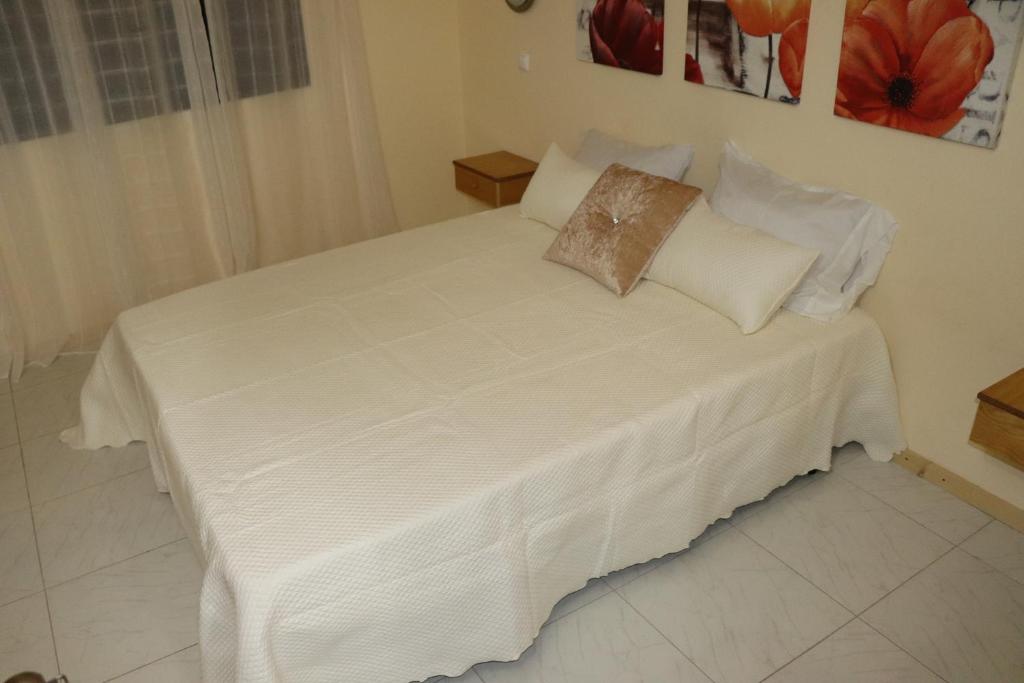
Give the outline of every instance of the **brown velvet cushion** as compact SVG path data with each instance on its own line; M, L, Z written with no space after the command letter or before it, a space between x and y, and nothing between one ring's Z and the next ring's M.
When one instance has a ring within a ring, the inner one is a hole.
M631 169L614 163L602 174L546 253L543 258L580 270L622 297L628 294L641 278L660 247L695 200L702 193L700 189Z

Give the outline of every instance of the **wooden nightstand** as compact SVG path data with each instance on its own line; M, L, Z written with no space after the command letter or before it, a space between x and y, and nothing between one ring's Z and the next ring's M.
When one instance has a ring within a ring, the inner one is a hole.
M986 389L978 394L979 404L971 434L970 440L990 454L1018 468L1024 469L1024 368Z
M508 152L502 151L453 161L457 189L495 207L499 207L519 203L538 164L532 161Z

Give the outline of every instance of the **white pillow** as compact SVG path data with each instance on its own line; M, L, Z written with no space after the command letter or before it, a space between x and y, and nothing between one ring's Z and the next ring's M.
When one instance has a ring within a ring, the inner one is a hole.
M601 173L567 156L556 144L552 143L533 176L521 200L520 209L521 216L545 223L558 231L564 226L598 179Z
M753 161L730 142L726 144L722 157L720 179L711 199L714 210L739 223L757 228L786 241L819 251L821 255L804 280L785 304L786 308L804 315L828 321L842 317L853 307L862 292L874 284L899 226L889 212L868 201L838 190L804 185L790 180Z
M744 334L754 333L766 324L798 285L817 258L819 252L785 242L753 228L737 224L713 212L702 195L697 199L657 254L646 276L649 279L682 292L733 320Z
M658 147L645 147L621 140L597 130L592 129L587 131L582 144L575 156L576 160L602 172L614 162L644 172L677 181L681 180L692 162L695 148L691 145L669 145Z

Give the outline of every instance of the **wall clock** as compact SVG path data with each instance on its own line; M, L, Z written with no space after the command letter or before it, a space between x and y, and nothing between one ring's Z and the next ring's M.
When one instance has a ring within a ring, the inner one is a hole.
M534 0L505 0L508 7L517 12L524 12L532 6Z

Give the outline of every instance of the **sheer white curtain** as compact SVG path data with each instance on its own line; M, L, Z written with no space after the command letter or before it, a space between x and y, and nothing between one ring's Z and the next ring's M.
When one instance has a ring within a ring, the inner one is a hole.
M240 135L249 181L253 188L256 218L255 255L261 265L361 240L397 229L377 128L357 0L221 0L207 3L211 42L219 83L233 125Z
M213 40L208 42L200 0L0 0L0 374L19 373L26 362L48 362L60 351L94 347L118 312L140 303L254 267L389 232L395 224L373 113L356 1L308 2L297 0L210 0L207 15Z

